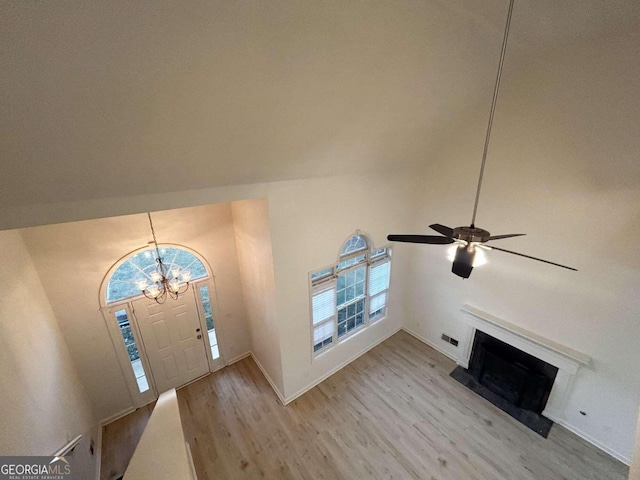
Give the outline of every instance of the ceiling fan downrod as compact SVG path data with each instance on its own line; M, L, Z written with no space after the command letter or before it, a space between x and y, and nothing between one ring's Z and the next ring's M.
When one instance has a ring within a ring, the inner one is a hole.
M510 0L500 58L496 81L493 96L488 125L485 141L479 177L473 212L470 228L475 228L475 222L485 166L488 150L495 111L504 62L507 43L514 4L514 0Z

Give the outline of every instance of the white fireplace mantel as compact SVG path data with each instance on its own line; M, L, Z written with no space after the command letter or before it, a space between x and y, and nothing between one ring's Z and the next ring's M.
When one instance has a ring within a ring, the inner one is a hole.
M465 315L467 330L467 338L464 339L458 364L468 369L476 329L479 330L542 360L558 368L558 373L555 380L543 415L557 422L563 420L565 407L576 375L581 366L591 367L591 357L582 353L513 324L469 305L464 305L462 311Z

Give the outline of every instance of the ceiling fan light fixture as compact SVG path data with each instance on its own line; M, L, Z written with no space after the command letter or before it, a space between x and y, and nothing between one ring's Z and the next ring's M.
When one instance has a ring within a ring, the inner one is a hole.
M476 248L480 245L472 243L469 248L473 250L474 254L472 266L475 268L487 264L487 257L485 253L482 248ZM454 262L456 259L456 255L459 247L467 248L465 244L460 243L456 243L449 248L447 252L447 257L449 261Z
M452 266L452 271L454 274L463 278L468 278L473 270L473 265L476 254L476 249L469 245L459 245L456 250L455 257Z

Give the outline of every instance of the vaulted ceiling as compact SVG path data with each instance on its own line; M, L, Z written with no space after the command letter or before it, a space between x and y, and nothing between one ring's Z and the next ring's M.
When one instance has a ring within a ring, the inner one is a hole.
M2 100L0 127L0 205L6 207L116 197L330 175L417 167L439 160L431 154L439 142L455 138L451 120L478 104L488 111L508 0L343 1L175 1L133 2L5 2L0 6L0 93ZM524 58L637 26L640 9L636 0L516 1L508 58ZM507 61L505 80L515 73Z

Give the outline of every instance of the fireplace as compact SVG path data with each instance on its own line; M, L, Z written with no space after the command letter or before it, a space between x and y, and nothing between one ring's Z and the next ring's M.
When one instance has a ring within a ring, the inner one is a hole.
M462 309L467 330L460 343L460 354L457 362L459 366L450 375L538 433L546 437L554 421L563 422L574 380L580 368L591 368L591 358L587 355L469 305L464 305Z
M543 436L547 436L553 422L542 415L552 388L558 368L512 346L479 330L476 330L468 369L457 367L451 376L522 423Z

